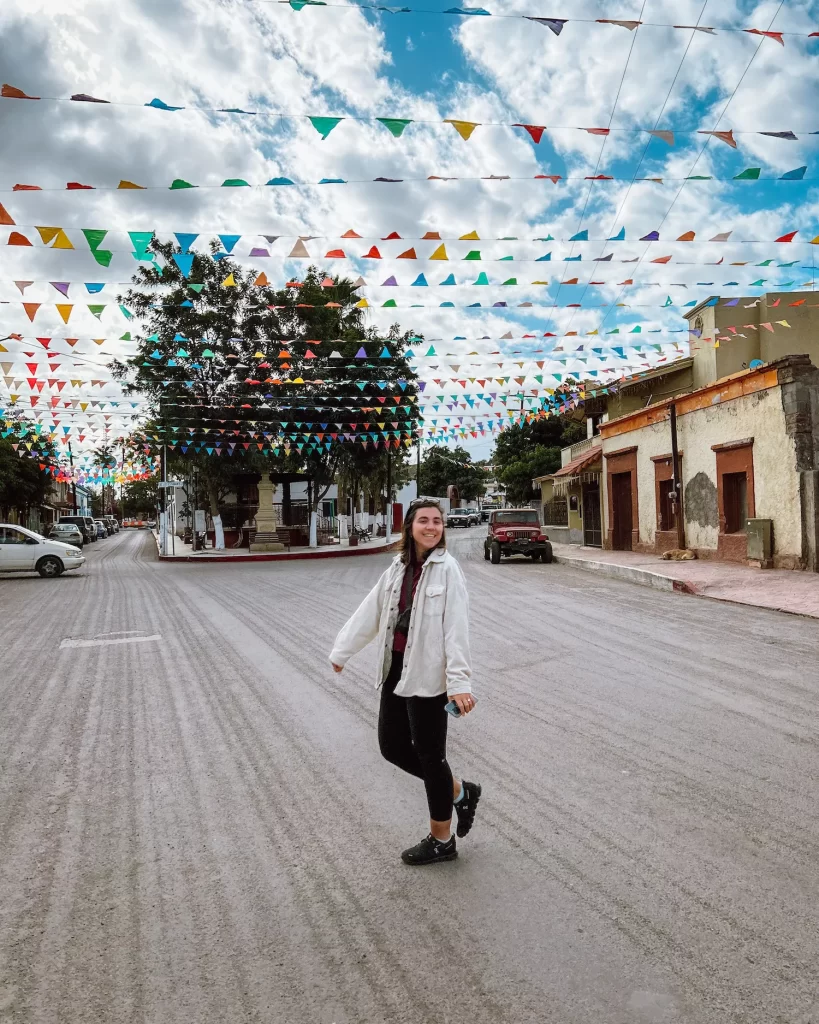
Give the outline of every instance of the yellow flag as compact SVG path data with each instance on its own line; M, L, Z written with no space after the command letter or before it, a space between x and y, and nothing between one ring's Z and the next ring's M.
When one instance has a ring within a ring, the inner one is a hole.
M479 123L470 122L452 119L445 119L444 123L448 123L452 125L458 133L465 141L469 139L474 130L478 125Z
M479 236L476 230L470 232L461 236L459 236L459 240L479 240Z
M222 282L222 287L235 287L236 284L233 272Z
M65 323L67 324L74 306L71 304L56 304L56 308ZM59 246L55 246L56 249Z
M429 258L431 260L448 260L448 257L444 243L437 248Z
M44 245L48 245L53 242L52 248L57 249L63 249L72 250L75 248L61 227L38 227L36 229L40 235Z

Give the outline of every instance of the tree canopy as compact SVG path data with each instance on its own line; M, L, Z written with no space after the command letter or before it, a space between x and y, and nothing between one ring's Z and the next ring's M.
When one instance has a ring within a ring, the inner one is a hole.
M485 478L483 470L474 463L466 450L459 446L453 449L441 447L432 449L424 459L421 475L421 488L423 493L444 498L450 485L457 486L461 499L474 500L484 494Z
M366 328L352 281L328 277L311 266L302 282L275 291L257 271L245 271L212 242L210 255L193 254L189 261L177 246L153 240L151 250L165 265L140 268L122 301L144 322L136 356L112 367L129 391L148 395L152 417L139 440L152 451L167 445L169 470L185 474L192 458L208 494L211 514L217 515L229 480L238 473L286 472L307 474L314 482L314 507L339 470L352 461L361 469L376 468L387 446L402 449L415 435L418 415L416 377L404 355L412 339L394 327L383 338L375 328Z
M556 472L561 464L560 450L586 437L585 427L563 416L552 416L510 426L498 435L495 448L494 463L498 479L506 488L507 499L514 505L528 504L532 496L532 478Z
M21 417L14 417L13 427L6 427L7 437L0 436L0 509L12 509L24 511L44 502L51 486L52 478L39 466L43 463L55 461L56 451L53 444L38 436L38 425L33 424ZM18 454L21 445L36 439L39 458Z

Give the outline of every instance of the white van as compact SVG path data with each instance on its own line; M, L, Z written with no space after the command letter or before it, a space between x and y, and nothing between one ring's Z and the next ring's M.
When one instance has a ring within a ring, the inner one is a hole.
M61 575L64 571L80 568L86 560L80 549L67 543L47 539L41 535L18 525L10 524L0 524L0 573L11 572L38 572L41 577L54 578Z

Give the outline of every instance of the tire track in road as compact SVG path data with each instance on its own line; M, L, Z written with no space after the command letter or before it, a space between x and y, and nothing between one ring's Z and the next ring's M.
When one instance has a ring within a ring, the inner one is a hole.
M221 702L220 712L233 721L232 744L242 747L255 778L267 776L268 784L257 804L258 819L269 830L273 821L284 833L292 856L306 841L321 851L301 873L302 893L301 902L304 912L313 918L312 942L319 949L326 947L325 934L328 928L343 937L342 949L358 950L358 973L349 977L343 1000L349 1019L394 1020L401 1020L401 1006L412 1006L419 1019L434 1019L437 1011L426 992L427 982L404 964L400 945L379 927L345 878L344 863L339 861L338 849L356 849L362 845L361 824L355 822L357 806L350 793L328 776L295 719L287 717L285 730L279 725L274 743L268 731L259 731L259 716L238 713L240 706L237 701ZM324 793L330 813L311 825L292 812L294 794L288 794L274 806L274 815L266 805L288 769L292 776L302 775L295 790ZM468 946L457 978L449 979L456 1005L459 988L463 987L463 997L481 989L481 978L470 969ZM243 677L245 690L263 712L266 695L253 684L254 666L247 663ZM502 1007L485 994L481 1019L503 1022L508 1019ZM325 948L325 957L343 977L344 961ZM438 930L433 921L427 924L434 945ZM283 746L290 754L281 761L274 754ZM335 835L335 842L328 842L328 836ZM211 693L218 699L218 688ZM219 588L222 599L227 595Z
M590 823L588 806L574 805L564 792L561 804L545 796L543 784L528 785L526 769L513 767L483 746L472 745L472 764L483 761L487 775L506 790L506 805L521 799L545 815L554 832L572 844L572 855L556 851L552 835L539 833L537 845L521 843L520 835L513 844L542 867L548 859L550 875L635 941L648 956L661 956L690 988L713 1001L721 995L702 981L708 963L721 963L734 972L747 967L747 957L753 954L756 964L785 961L796 952L784 944L775 942L762 928L748 929L717 900L713 903L676 878L654 868L649 851L641 852L628 828L639 825L639 819L607 824L608 832ZM613 877L621 879L636 868L654 894L665 893L664 923L657 915L648 916L620 892L606 885L597 868L599 864L610 870L612 857L619 859L619 869ZM277 635L276 646L295 668L305 672L304 657L308 636L291 589L282 581L281 606L292 610L285 623L278 608L275 617L286 628ZM696 786L695 777L686 775L687 761L664 749L662 769L666 777L672 769L684 787ZM708 949L700 949L697 957L688 952L694 934L682 934L679 922L694 919L710 938ZM361 717L374 721L374 702L368 704L363 697L342 697L343 690L333 690L333 697L347 708L352 703ZM635 737L619 731L601 713L599 729L594 722L596 740L606 740L606 728L624 741L648 751L651 745L637 743ZM763 991L778 980L766 967L757 968L747 986ZM497 818L498 803L490 800L489 810L497 816L489 820L508 841L512 820L507 814ZM692 810L701 811L706 795L713 805L713 795L698 785L698 792L687 797ZM709 808L715 822L725 810L736 815L753 809L751 804L732 808L727 804ZM220 585L217 592L229 601L241 599L241 590ZM317 684L328 691L327 674L308 673ZM593 724L590 720L575 714L582 732ZM639 763L650 772L658 767L656 763L646 759ZM784 835L766 837L766 844L783 843ZM255 627L260 638L269 635L261 622ZM808 962L802 961L801 968L818 980ZM804 847L790 847L804 857ZM677 800L684 791L679 787L673 798ZM709 865L701 860L699 868L707 870Z
M375 739L377 699L365 660L333 678L325 659L334 634L389 561L387 556L338 563L191 566L158 562L151 535L111 537L77 578L55 581L70 598L51 609L33 647L25 630L47 581L0 581L0 615L12 634L13 666L0 688L0 842L0 1021L4 1024L75 1024L92 1020L172 1024L269 1021L279 1024L408 1024L422 1019L485 1024L808 1024L819 977L810 952L819 946L815 917L817 826L813 740L817 733L815 686L804 671L819 648L803 622L592 579L560 566L485 566L466 537L452 542L468 576L481 707L474 721L452 727L452 761L472 766L486 786L478 824L456 864L414 874L395 861L402 833L424 814L419 786L379 760ZM162 633L162 643L56 651L61 637L127 629Z

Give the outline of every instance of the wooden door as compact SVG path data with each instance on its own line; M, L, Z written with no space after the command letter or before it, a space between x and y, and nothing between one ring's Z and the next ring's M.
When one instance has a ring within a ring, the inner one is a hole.
M613 546L615 550L632 550L632 532L633 528L631 472L613 474L612 480Z

